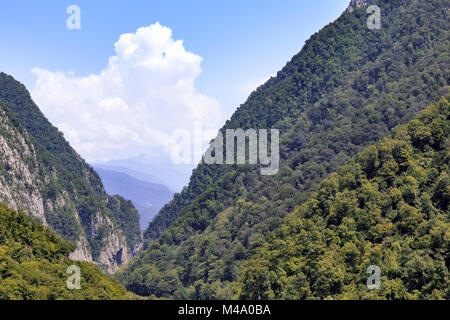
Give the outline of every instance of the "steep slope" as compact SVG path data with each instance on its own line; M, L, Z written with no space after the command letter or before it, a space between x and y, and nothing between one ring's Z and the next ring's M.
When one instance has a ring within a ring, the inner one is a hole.
M65 242L51 230L40 223L32 221L30 217L21 212L16 212L7 208L4 204L0 203L0 300L47 300L64 299L68 300L101 299L128 299L133 297L126 292L125 288L103 274L101 270L93 264L85 262L75 262L68 259L69 253L74 249L73 245ZM67 272L67 268L73 265L80 267L80 290L68 290L66 282L70 276Z
M120 275L121 281L131 290L140 294L181 298L229 298L234 294L233 283L240 273L243 262L263 243L267 234L280 226L284 217L298 205L306 201L321 180L345 163L365 146L387 136L393 127L411 120L423 107L445 95L449 87L449 40L450 20L448 16L450 4L449 0L415 1L376 1L383 13L381 30L368 30L365 6L346 13L308 40L303 49L276 76L252 93L246 103L240 106L224 128L278 128L281 132L280 150L281 167L277 176L261 177L257 166L199 165L193 173L188 187L163 208L146 231L147 247Z
M0 200L14 209L22 209L44 224L50 226L66 240L76 242L76 250L70 257L78 260L93 261L109 272L113 272L123 263L128 261L136 252L139 247L141 238L138 213L131 203L120 197L110 197L105 193L99 177L68 144L61 133L49 123L32 100L24 86L6 74L0 72Z
M105 189L108 194L113 195L119 195L133 202L139 213L140 219L140 225L142 229L145 229L153 218L164 205L172 199L174 193L164 185L140 180L133 177L127 174L109 169L105 169L94 166L95 171L99 174Z
M392 138L385 138L381 143L366 148L336 173L321 183L317 192L305 203L288 216L284 225L269 236L268 240L246 264L239 285L241 298L297 299L332 298L363 299L372 298L395 299L450 299L450 217L448 209L450 198L450 102L444 98L440 103L435 104L423 111L417 119L395 129ZM372 291L367 290L366 281L369 276L366 271L370 265L377 265L381 270L381 289Z

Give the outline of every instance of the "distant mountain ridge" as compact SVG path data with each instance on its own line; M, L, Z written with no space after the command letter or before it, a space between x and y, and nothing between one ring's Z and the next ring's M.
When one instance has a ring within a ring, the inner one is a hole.
M184 188L187 184L190 176L194 167L193 165L182 164L178 165L173 163L170 157L165 156L151 157L142 155L125 159L113 159L105 163L99 164L102 165L118 167L123 167L155 177L163 182L163 184L173 190L178 192ZM148 180L142 177L137 177L139 180ZM135 175L129 172L124 172L133 176Z
M161 179L153 175L149 174L122 166L117 166L104 164L92 163L92 167L96 169L96 168L100 168L101 169L124 173L136 179L162 185L166 185Z
M58 130L52 126L34 103L25 87L11 76L0 72L0 200L14 209L20 209L34 217L42 223L48 225L66 240L76 243L76 250L71 255L72 259L96 262L105 271L114 272L136 254L141 244L141 237L138 214L131 202L117 196L113 197L107 195L97 174L71 147Z
M106 167L98 167L94 165L94 168L101 178L106 191L109 195L119 195L133 202L139 213L140 217L140 225L143 230L148 227L149 223L162 207L173 198L174 192L164 185L156 183L140 180L132 176L125 173L115 171L112 166L111 169L103 169ZM134 171L135 175L139 175L138 171ZM127 171L124 167L122 170Z

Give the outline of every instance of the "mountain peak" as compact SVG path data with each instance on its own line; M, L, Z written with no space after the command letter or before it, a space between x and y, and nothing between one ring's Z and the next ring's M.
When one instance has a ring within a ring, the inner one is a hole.
M375 0L351 0L350 4L349 5L346 10L347 12L351 12L356 9L360 8L360 7L375 3Z

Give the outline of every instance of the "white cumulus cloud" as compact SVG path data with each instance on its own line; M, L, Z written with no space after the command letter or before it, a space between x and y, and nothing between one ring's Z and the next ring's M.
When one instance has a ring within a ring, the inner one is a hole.
M61 130L74 148L89 161L98 161L131 157L143 154L154 154L156 150L162 150L168 155L174 144L172 133L177 130L193 130L192 123L201 122L204 130L218 129L224 120L220 104L214 99L198 92L195 86L195 79L201 72L202 57L185 50L182 40L172 40L172 32L169 28L156 23L147 27L140 28L134 33L123 34L115 44L115 56L110 57L106 68L98 74L93 74L83 77L76 77L73 72L54 72L38 68L31 70L37 77L36 85L32 92L32 97L52 123Z

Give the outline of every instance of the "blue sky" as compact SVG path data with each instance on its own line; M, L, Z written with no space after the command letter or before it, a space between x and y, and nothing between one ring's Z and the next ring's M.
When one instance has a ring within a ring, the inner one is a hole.
M143 157L151 162L158 157L160 161L173 160L173 150L182 145L196 146L194 141L178 139L200 128L203 149L225 121L256 87L278 71L297 53L310 36L336 19L345 9L350 0L171 0L125 1L113 0L49 1L2 0L0 6L0 36L2 43L0 54L0 70L10 74L27 86L38 105L51 122L61 130L74 148L89 162L105 162L110 160ZM81 30L69 30L66 26L67 14L65 9L74 4L81 8ZM184 164L194 165L199 158L194 156Z
M219 100L226 111L232 111L243 101L245 94L236 88L263 79L279 70L302 46L305 40L325 25L338 17L348 4L349 0L230 0L166 0L134 1L105 0L87 1L64 1L44 0L40 1L2 0L0 14L0 35L3 44L0 53L0 69L15 76L30 88L34 87L35 77L29 71L34 67L66 71L72 70L80 76L98 72L105 67L108 57L114 54L113 44L120 35L157 22L172 29L174 39L184 40L185 49L203 57L202 72L196 80L197 88L202 92ZM81 7L82 30L69 30L65 27L66 9L71 3Z

